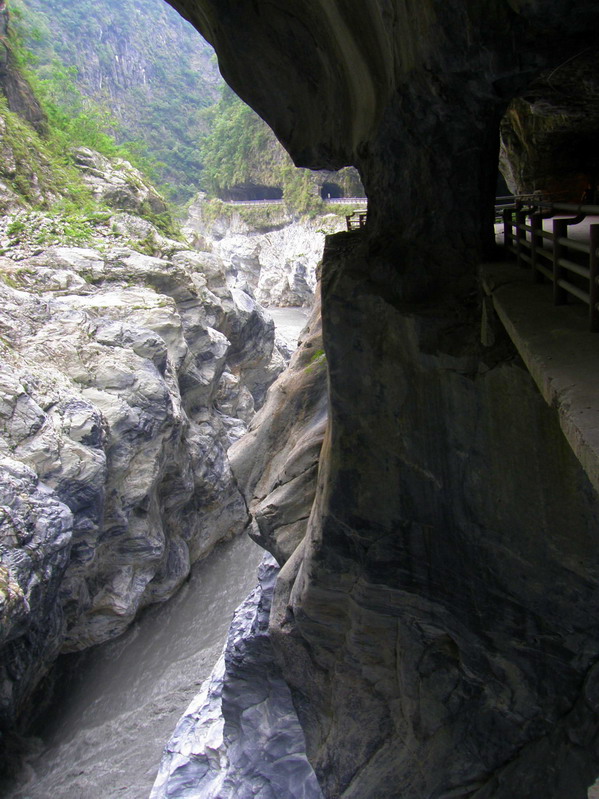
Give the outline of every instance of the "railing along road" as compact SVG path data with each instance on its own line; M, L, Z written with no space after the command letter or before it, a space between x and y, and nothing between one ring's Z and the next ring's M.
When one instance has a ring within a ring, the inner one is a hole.
M352 213L346 215L346 223L348 231L361 228L365 226L367 218L367 211L353 211Z
M285 199L263 199L261 200L227 200L221 201L228 205L235 206L277 205L281 205L285 204ZM322 199L323 203L331 205L358 205L367 203L367 197L355 197L329 198Z
M503 218L505 247L515 254L519 265L531 267L533 280L537 282L550 281L553 286L553 298L556 305L566 304L573 297L589 306L589 326L592 331L599 331L599 205L584 204L554 203L533 198L519 200L500 210ZM579 227L585 219L588 224Z

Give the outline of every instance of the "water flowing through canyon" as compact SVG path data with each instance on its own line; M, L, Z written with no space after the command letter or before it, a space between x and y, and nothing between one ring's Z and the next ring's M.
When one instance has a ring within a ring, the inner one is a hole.
M51 796L67 799L116 799L141 799L148 796L155 778L162 750L179 718L220 655L233 612L256 583L256 571L264 552L245 535L216 546L211 555L195 565L187 582L169 602L148 608L126 633L113 641L79 654L65 656L58 668L54 700L38 727L37 736L28 739L30 752L18 783L6 795L7 799L46 799ZM304 309L275 309L276 324L280 333L293 347L306 318Z

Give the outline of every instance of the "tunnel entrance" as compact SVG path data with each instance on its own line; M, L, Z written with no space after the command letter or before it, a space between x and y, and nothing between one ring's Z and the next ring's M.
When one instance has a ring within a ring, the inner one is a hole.
M337 199L342 198L345 196L343 188L339 184L331 182L324 182L321 188L320 195L322 199Z

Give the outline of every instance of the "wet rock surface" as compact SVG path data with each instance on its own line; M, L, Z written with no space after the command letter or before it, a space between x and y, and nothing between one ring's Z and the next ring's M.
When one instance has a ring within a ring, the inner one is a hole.
M258 796L264 799L322 799L322 794L305 754L305 742L288 688L275 661L268 634L270 608L278 567L272 558L266 557L259 570L259 584L237 610L230 629L224 654L179 723L165 751L150 799L195 799L211 797L245 799Z

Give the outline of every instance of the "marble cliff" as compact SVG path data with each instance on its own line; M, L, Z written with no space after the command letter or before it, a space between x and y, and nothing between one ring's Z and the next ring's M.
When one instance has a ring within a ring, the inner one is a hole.
M299 217L283 205L261 206L251 208L220 205L215 218L203 193L199 193L189 207L184 229L185 233L198 249L207 249L228 265L227 276L229 285L249 289L258 302L266 307L309 306L313 303L319 267L326 235L346 228L345 214L323 213L311 217Z
M269 633L306 737L307 753L326 798L583 798L598 769L597 578L599 569L597 496L561 435L554 409L546 406L507 339L481 347L476 265L492 253L492 205L499 149L499 125L509 105L518 148L504 124L505 157L512 159L515 184L575 192L575 172L592 174L592 157L557 168L558 136L567 133L571 152L590 152L577 144L579 128L557 101L556 82L562 65L596 57L597 3L524 0L435 2L297 0L292 6L260 0L170 0L215 45L224 77L270 124L297 164L317 169L357 166L370 200L367 228L329 238L322 271L322 319L329 384L329 413L313 507L293 517L294 525L270 523L267 497L277 484L259 486L255 501L260 536L282 565L274 594ZM583 106L597 104L594 79L584 82ZM541 169L530 155L546 132Z
M188 576L191 563L207 554L218 541L241 532L248 523L246 504L232 476L226 453L263 402L267 388L284 367L287 351L276 343L274 323L247 292L227 285L227 265L211 253L193 251L185 240L169 238L140 215L146 210L164 211L164 201L128 162L108 159L81 147L74 158L91 190L112 209L99 215L84 247L70 241L59 216L14 206L18 199L5 186L0 198L12 211L0 221L0 419L0 731L10 730L59 653L84 649L122 633L143 606L169 598Z

